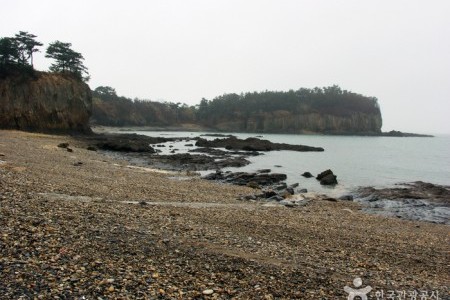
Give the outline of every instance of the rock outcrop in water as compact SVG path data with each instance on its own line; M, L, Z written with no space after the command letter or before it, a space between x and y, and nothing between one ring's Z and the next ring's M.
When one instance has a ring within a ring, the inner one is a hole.
M225 148L229 150L259 151L264 151L287 150L305 152L312 151L321 152L325 150L321 147L316 147L301 145L297 145L282 143L274 143L268 140L261 139L255 138L239 139L234 136L226 138L220 138L212 140L208 140L200 138L196 141L196 146L201 147L206 147Z
M365 187L359 188L356 195L357 201L364 204L364 210L373 213L407 219L425 221L450 225L450 187L419 181L415 182L402 184L397 187L377 189L372 187Z
M90 132L89 121L92 108L92 100L90 88L87 84L69 75L55 74L38 72L32 77L19 75L6 77L0 80L0 128L47 132L77 132L86 133Z

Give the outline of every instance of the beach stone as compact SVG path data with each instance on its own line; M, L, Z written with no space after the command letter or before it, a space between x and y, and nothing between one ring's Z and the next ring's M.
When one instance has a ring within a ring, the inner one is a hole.
M205 290L201 293L204 295L210 295L214 293L214 290L210 289L206 289L208 290Z
M297 206L294 202L287 200L283 200L279 202L281 204L287 207L293 207Z
M245 200L255 200L258 198L254 195L247 195L243 197Z
M292 194L291 194L287 191L286 190L282 192L281 195L283 199L284 199L288 198L292 196Z
M264 194L265 199L266 198L270 198L274 196L278 195L275 191L271 190L268 191L267 190Z
M97 151L97 148L93 146L89 146L88 145L87 150L92 151Z
M261 187L254 181L251 181L246 184L246 185L251 188L258 189Z
M298 192L301 193L306 193L309 191L307 189L303 188L304 189L299 189Z
M352 195L344 195L340 197L339 196L339 200L353 201L353 199L354 199Z
M57 145L57 147L62 148L67 148L69 145L69 143L63 142L65 143L61 143Z
M324 198L322 199L328 201L333 202L337 202L337 199L335 198L329 197Z
M269 198L267 198L267 200L280 202L281 201L285 199L281 196L279 195L275 195Z
M286 193L287 191L290 195L294 195L294 193L295 193L293 188L291 187L287 187L286 189Z
M279 191L282 190L286 189L287 187L286 183L282 182L284 183L281 183L281 184L274 187L273 187L274 189Z

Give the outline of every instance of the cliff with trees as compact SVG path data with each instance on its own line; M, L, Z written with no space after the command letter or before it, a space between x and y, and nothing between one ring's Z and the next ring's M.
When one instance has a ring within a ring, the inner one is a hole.
M0 128L47 132L90 132L89 122L92 106L92 101L90 88L85 82L88 78L87 68L83 64L83 55L71 49L71 44L58 41L50 44L46 51L46 57L54 59L49 72L41 72L34 70L33 61L33 53L37 52L43 44L37 41L35 35L21 31L13 37L6 37L0 38Z
M97 125L116 126L170 126L195 122L195 108L180 103L160 102L149 101L118 96L114 88L103 86L101 86L92 91L93 99L93 108L92 123Z
M286 92L276 92L270 91L239 94L225 94L210 100L202 99L197 106L189 106L178 103L164 103L125 98L117 96L115 90L109 87L99 87L93 92L94 98L93 122L100 125L121 126L178 126L186 123L199 125L206 129L233 132L290 133L361 134L377 134L381 133L382 120L379 106L376 98L370 97L344 90L335 85L330 87L309 89L303 88Z
M344 90L337 86L310 89L302 88L285 92L270 91L236 94L225 94L210 100L202 99L198 105L194 106L178 103L149 101L118 96L113 87L101 86L93 91L92 123L97 125L120 126L145 126L182 127L188 124L192 127L213 130L235 132L356 134L380 134L382 123L381 113L376 98L370 97ZM0 37L0 127L33 130L65 130L88 131L88 119L91 113L91 91L85 82L89 80L89 75L83 62L84 58L82 54L73 50L70 43L56 41L48 45L45 56L53 60L48 73L34 71L33 56L43 44L37 41L35 35L21 31L13 37Z

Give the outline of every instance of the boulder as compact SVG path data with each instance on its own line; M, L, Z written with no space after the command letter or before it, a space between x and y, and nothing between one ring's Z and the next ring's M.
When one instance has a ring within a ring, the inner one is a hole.
M334 185L338 183L336 178L338 178L333 174L328 174L320 180L320 184L323 185Z
M286 193L287 191L290 195L294 195L294 193L295 193L293 188L291 187L287 187L286 189Z
M337 180L337 176L333 174L333 172L329 169L317 175L316 179L319 180L321 185L334 185L338 183Z
M309 172L305 172L300 176L302 176L306 178L310 178L314 176Z

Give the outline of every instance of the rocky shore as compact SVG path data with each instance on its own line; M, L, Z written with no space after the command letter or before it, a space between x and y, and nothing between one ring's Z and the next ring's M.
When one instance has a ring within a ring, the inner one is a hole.
M376 189L372 187L361 187L356 191L357 201L364 204L364 210L371 213L375 213L387 216L432 222L450 225L450 187L417 181L418 182L399 184L395 187Z
M375 291L425 291L430 295L437 290L442 300L449 297L450 268L448 264L448 225L401 220L363 213L358 203L308 195L304 204L293 207L251 200L237 200L256 191L252 187L221 184L204 180L185 172L165 172L133 165L122 157L113 158L95 150L100 146L84 139L0 130L0 296L5 299L345 299L344 286L351 286L355 277L361 277L364 285L372 286L371 298L375 299Z

